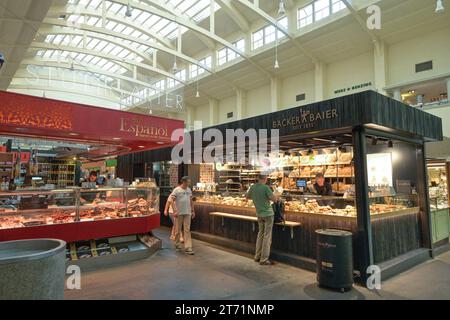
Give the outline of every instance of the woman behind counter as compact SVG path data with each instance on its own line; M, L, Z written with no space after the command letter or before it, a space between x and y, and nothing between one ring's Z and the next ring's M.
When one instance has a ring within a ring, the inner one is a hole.
M91 203L96 199L98 194L94 192L81 192L81 197L85 202L86 203ZM96 171L91 171L86 181L86 182L91 184L95 184L95 186L98 186L98 175Z
M322 196L332 196L334 195L331 184L325 181L325 179L324 174L320 173L319 172L316 176L316 181L314 184L312 188L312 193Z

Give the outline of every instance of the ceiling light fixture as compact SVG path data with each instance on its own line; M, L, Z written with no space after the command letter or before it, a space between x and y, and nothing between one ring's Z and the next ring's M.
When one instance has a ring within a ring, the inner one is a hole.
M283 0L280 0L278 13L279 15L283 15L286 14L286 10L285 5Z
M130 1L129 1L127 6L126 9L125 16L131 18L132 16L132 8L130 4Z
M177 59L175 55L174 62L174 64L172 69L174 74L178 71Z
M200 98L199 85L198 79L197 81L197 87L196 94L196 98Z
M394 148L394 144L392 140L391 139L388 143L388 148L392 148L390 149Z
M372 146L376 146L378 142L378 139L375 137L373 137L372 140Z
M437 13L441 13L445 11L444 4L443 6L443 1L441 0L437 0L436 8L435 12Z

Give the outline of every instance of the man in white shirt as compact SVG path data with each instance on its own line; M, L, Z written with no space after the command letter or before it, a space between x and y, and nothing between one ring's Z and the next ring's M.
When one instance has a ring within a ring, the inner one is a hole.
M177 219L177 227L175 239L175 244L177 251L182 249L181 237L183 231L184 237L184 242L185 250L186 254L193 255L191 235L190 231L191 221L195 216L194 208L192 198L192 192L189 187L190 181L189 177L183 177L179 186L175 188L170 196L174 199L175 209L174 217Z

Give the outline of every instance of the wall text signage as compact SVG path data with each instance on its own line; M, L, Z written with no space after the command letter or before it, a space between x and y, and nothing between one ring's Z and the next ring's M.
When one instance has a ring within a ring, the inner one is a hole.
M361 84L351 86L346 88L339 89L334 91L334 94L338 94L345 93L370 87L372 86L372 82L369 82Z

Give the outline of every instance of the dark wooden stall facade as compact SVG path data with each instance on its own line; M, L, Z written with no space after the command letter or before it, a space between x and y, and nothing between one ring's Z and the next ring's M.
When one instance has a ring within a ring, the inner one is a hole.
M393 275L429 257L433 249L431 238L430 215L427 180L424 151L425 142L443 140L442 120L434 116L372 91L366 91L355 94L215 126L213 126L225 135L227 129L279 129L280 140L346 134L352 137L355 173L357 218L352 218L317 215L288 215L288 219L300 222L301 226L292 230L279 226L275 227L273 248L276 255L289 262L311 269L316 255L315 230L322 228L337 228L351 231L354 236L354 252L355 270L359 270L363 281L366 276L365 269L374 264L378 264L385 268L385 275ZM418 212L408 212L391 216L371 217L369 207L367 163L367 136L378 136L414 145L415 151L414 163L418 169L414 174L418 182L417 189L419 204ZM238 243L250 245L256 242L256 230L253 222L212 217L208 214L213 211L219 211L245 215L254 214L251 209L231 207L227 208L198 202L196 209L198 216L191 226L200 238L234 246ZM118 176L130 181L135 175L132 170L141 164L156 161L170 161L171 149L139 153L118 158ZM188 166L185 164L182 174L188 174Z

